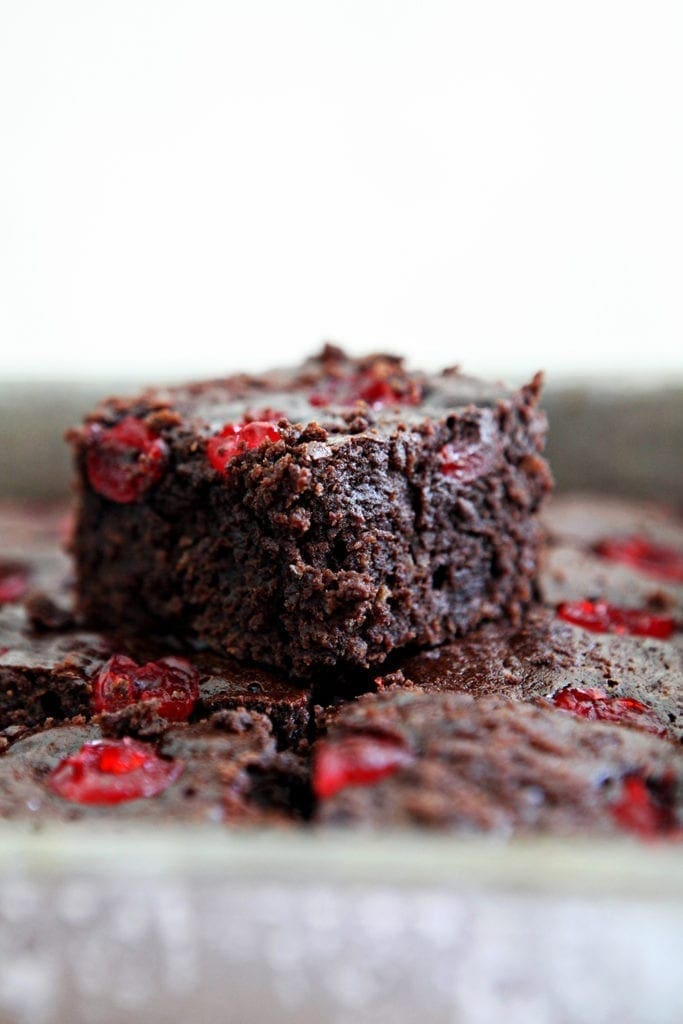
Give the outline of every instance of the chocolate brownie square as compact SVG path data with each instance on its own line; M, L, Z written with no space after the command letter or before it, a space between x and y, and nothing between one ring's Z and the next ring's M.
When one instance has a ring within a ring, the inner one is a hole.
M372 666L407 644L434 645L467 632L483 620L506 617L516 621L531 595L539 542L538 511L552 480L542 455L546 420L537 408L541 378L518 390L473 380L453 368L438 375L408 373L393 355L353 359L330 347L296 369L147 392L129 400L108 399L71 435L78 470L79 508L74 550L77 565L79 609L91 624L144 631L154 627L192 633L227 654L305 676L326 665Z

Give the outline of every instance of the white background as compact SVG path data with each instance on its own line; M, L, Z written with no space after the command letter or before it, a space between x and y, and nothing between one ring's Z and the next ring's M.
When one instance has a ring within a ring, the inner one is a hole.
M683 3L607 0L469 2L268 0L0 0L0 378L113 375L162 379L287 361L334 337L356 350L391 347L426 365L463 361L470 369L515 375L543 365L558 374L569 370L683 372Z

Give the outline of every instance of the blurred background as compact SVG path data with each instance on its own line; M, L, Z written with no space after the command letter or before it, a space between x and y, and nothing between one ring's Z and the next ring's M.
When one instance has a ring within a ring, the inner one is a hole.
M428 0L95 0L4 0L0 11L0 380L167 380L289 361L334 338L355 351L392 348L425 365L460 362L474 371L517 378L542 365L554 380L589 374L663 380L683 374L683 121L683 7L679 1L577 0L572 3Z

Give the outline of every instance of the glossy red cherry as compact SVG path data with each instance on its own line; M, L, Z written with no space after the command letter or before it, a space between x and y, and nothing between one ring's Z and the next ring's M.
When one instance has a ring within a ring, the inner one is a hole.
M111 428L106 428L99 424L93 424L89 427L87 436L86 471L90 484L95 491L111 501L123 504L135 502L162 478L167 464L168 448L164 441L153 433L143 422L129 415Z
M259 447L265 443L279 441L281 436L279 431L272 422L260 421L252 421L248 423L238 423L228 424L216 435L208 440L207 447L207 456L212 466L222 475L227 476L229 464L235 457L245 452Z
M595 551L603 557L633 567L646 574L659 579L675 582L683 582L683 551L655 543L639 535L632 535L627 537L602 539L595 546Z
M29 583L29 574L27 569L14 563L0 563L0 605L7 603L13 603L21 600L27 592Z
M100 740L84 744L78 752L63 759L49 775L46 783L49 789L64 799L81 804L114 804L158 795L178 779L184 768L183 762L163 760L149 747L127 737L122 740Z
M619 607L604 601L586 601L563 602L558 606L557 613L563 620L595 632L622 634L651 637L661 639L668 639L675 630L675 620L669 616L654 614L644 611Z
M456 442L450 442L443 446L439 454L439 468L445 476L454 478L464 483L473 481L488 471L490 467L490 455L478 447L471 444L464 444Z
M93 705L98 712L114 712L141 701L158 701L158 713L169 721L186 721L193 709L198 696L199 675L187 660L177 657L169 657L139 665L131 658L121 655L114 655L103 667L93 683Z
M313 789L318 798L327 798L350 786L370 785L393 774L413 760L412 754L401 741L391 737L353 735L335 741L323 742L318 749L314 760Z
M649 706L635 699L609 696L603 689L593 688L565 687L552 696L551 700L555 707L586 719L613 723L636 727L642 730L661 736L666 736L668 732Z
M670 809L658 803L644 780L639 775L632 775L624 778L620 800L611 807L612 815L619 826L628 831L634 832L644 838L652 838L662 834L677 832L674 817Z

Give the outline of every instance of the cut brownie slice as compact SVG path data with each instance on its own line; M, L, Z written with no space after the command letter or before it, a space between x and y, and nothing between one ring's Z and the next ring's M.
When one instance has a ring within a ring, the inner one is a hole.
M683 741L683 645L669 641L593 632L561 620L554 610L535 606L520 628L489 623L461 640L404 659L397 670L376 680L380 688L394 684L411 685L430 692L465 693L478 697L498 695L524 701L546 700L584 717L610 720Z
M237 663L227 656L179 647L175 640L122 639L77 627L33 630L25 610L17 605L0 610L0 746L31 730L81 716L88 718L99 712L120 712L130 703L129 717L140 712L136 698L157 706L167 692L178 701L178 689L187 690L181 673L190 674L190 701L180 708L181 716L198 720L216 711L243 708L268 715L280 745L298 746L308 734L310 694L307 688L269 672ZM109 679L102 678L110 665Z
M381 694L364 696L331 716L328 735L316 747L312 785L318 797L317 820L323 823L387 828L414 825L471 832L490 831L505 834L537 832L571 833L580 832L612 833L625 829L648 837L679 834L683 818L683 755L674 744L638 731L578 719L555 710L504 699L393 688Z
M536 514L551 481L541 454L546 421L537 408L541 377L519 390L477 382L452 369L436 376L406 373L400 360L388 355L352 360L330 347L298 369L145 393L131 400L113 399L101 405L82 428L72 432L80 485L80 508L75 543L80 609L90 622L117 628L190 630L216 648L240 658L309 675L318 666L378 664L393 650L411 643L434 644L464 633L486 619L517 618L531 594L539 536Z
M297 817L308 802L306 772L302 762L292 753L278 753L269 722L262 714L243 711L221 711L204 724L169 726L155 744L129 738L117 740L103 739L94 726L65 725L43 731L18 742L0 758L0 818L29 819L42 823L54 820L101 819L212 823L253 824L280 824Z

